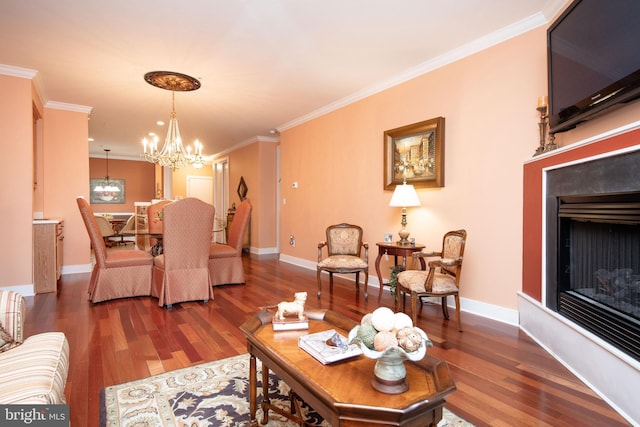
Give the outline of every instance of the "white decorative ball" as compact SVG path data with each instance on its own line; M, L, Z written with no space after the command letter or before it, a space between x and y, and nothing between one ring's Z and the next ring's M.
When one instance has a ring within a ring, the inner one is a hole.
M413 327L413 323L411 317L409 316L405 313L401 312L397 312L394 316L394 324L395 324L394 328L398 330L400 330L406 327Z
M371 319L372 324L377 331L391 331L395 326L395 314L390 308L386 307L380 307L373 311Z
M368 313L364 315L361 320L361 325L364 326L368 325L372 325L372 320L371 322L372 314L373 313Z

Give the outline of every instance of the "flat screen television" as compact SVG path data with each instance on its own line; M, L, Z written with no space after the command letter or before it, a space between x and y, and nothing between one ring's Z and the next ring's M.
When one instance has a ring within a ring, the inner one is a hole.
M548 52L549 120L551 133L562 132L573 128L582 122L605 112L610 108L640 97L640 0L575 0L549 28L547 32Z

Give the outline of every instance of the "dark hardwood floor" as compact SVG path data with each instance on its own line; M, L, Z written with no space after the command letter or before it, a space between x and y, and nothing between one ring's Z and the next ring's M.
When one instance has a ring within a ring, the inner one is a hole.
M207 303L197 302L178 304L168 311L157 306L157 299L146 297L125 299L93 304L87 298L89 274L63 275L58 293L42 294L27 298L26 336L45 331L65 331L70 344L71 364L66 391L73 426L99 426L99 392L104 387L195 364L246 353L245 340L238 327L252 314L264 306L291 299L296 291L309 291L307 307L335 310L355 320L379 306L377 288L369 288L369 299L366 303L361 289L358 295L352 282L337 279L332 295L328 289L328 276L324 276L323 296L319 301L316 297L316 272L279 262L273 257L244 256L247 284L215 287L215 299ZM443 320L439 306L425 305L419 317L419 325L435 344L429 353L447 361L458 389L447 400L446 407L478 426L629 426L627 422L565 368L516 327L466 313L462 314L465 331L460 333L452 317L451 324ZM393 296L385 289L380 305L394 307Z

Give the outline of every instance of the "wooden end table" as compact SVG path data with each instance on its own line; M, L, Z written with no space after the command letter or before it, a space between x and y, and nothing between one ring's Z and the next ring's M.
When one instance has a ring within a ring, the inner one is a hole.
M413 253L422 251L426 246L422 244L404 245L396 243L379 242L375 244L378 246L378 255L375 262L375 267L379 283L379 294L378 301L381 298L383 290L383 283L380 270L380 260L385 255L394 255L394 266L401 266L404 271L406 268L406 261L407 257L411 257ZM423 270L426 270L426 264L424 259L421 256L419 259ZM402 257L402 263L398 265L398 257Z
M374 389L371 384L376 361L362 356L327 365L322 364L298 346L298 338L303 335L333 329L346 336L351 328L358 323L332 311L318 310L305 312L309 320L309 330L274 332L271 325L273 313L264 311L248 319L240 328L245 335L250 356L250 404L251 426L259 426L256 419L257 405L257 358L262 362L263 397L261 404L264 414L262 424L268 423L269 409L299 423L305 422L296 414L292 414L271 404L268 395L268 375L270 370L288 385L294 395L308 404L334 427L345 426L408 426L413 427L436 426L441 419L445 398L456 389L446 362L429 355L418 362L405 361L409 389L401 394L386 394Z

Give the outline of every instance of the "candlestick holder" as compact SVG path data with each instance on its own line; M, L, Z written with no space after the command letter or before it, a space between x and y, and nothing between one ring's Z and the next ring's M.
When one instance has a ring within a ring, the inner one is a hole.
M557 149L558 147L555 143L555 135L551 133L549 133L548 141L545 145L544 151L547 152Z
M548 115L547 113L548 109L547 105L538 105L537 109L540 114L540 120L538 124L539 126L539 145L534 154L534 156L539 155L547 151L546 148L546 132L548 121Z
M534 154L536 156L556 149L558 147L555 143L555 137L553 133L548 132L549 119L548 110L548 106L546 102L539 101L537 109L540 114L539 129L539 145Z

